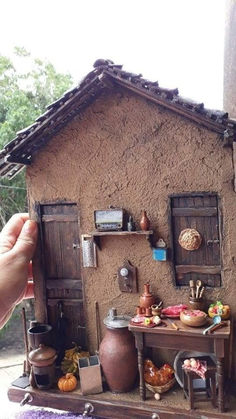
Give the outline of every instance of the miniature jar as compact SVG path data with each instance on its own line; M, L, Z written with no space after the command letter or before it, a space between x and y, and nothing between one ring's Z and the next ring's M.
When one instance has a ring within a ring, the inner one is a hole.
M135 346L135 342L133 334L128 330L128 326L131 319L129 316L118 316L115 309L111 309L108 316L104 319L104 323L106 326L106 332L99 349L99 356L103 372L109 388L114 393L119 393L128 392L134 388L138 369L137 354Z
M188 305L189 309L194 310L199 310L204 311L205 307L205 302L203 298L197 298L189 296L189 301Z

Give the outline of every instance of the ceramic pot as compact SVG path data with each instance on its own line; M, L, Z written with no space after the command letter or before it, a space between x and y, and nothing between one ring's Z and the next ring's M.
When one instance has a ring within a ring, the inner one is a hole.
M156 305L158 304L154 304L151 306L152 314L153 316L157 316L156 315L160 316L162 311L162 306Z
M150 291L150 284L144 284L144 291L143 293L140 297L139 303L140 307L145 308L145 309L151 307L155 302L155 298L151 292Z
M142 213L140 221L140 226L141 230L146 231L148 231L150 227L150 221L148 217L147 216L146 211L142 211Z
M38 348L33 350L29 353L29 360L32 366L33 365L39 367L45 367L53 364L57 357L56 350L50 347L45 346L44 344L40 344Z
M195 298L190 296L189 298L189 302L188 305L189 309L194 310L199 310L204 311L205 307L205 302L203 298Z
M127 392L133 389L138 371L137 356L133 334L128 330L128 326L130 319L128 316L120 316L114 315L117 312L113 312L113 319L110 315L103 321L107 328L106 333L101 343L99 350L99 358L106 381L111 391L115 393L120 393Z
M34 322L34 326L29 329L28 330L28 335L30 346L33 350L38 348L40 344L44 344L46 346L51 346L52 342L52 326L51 326L47 324L43 324Z

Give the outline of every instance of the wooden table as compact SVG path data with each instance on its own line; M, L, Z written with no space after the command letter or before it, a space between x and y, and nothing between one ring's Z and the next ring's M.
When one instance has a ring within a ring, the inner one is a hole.
M227 326L217 330L211 334L203 335L203 331L208 325L208 324L201 328L195 328L186 326L179 320L174 320L180 330L173 329L171 325L165 321L167 327L162 326L151 328L129 325L129 330L134 334L136 347L138 351L138 365L140 377L140 396L142 400L146 400L146 393L143 370L143 358L145 347L163 348L175 350L193 351L209 353L215 354L216 360L218 387L218 408L219 412L224 412L224 360L226 353L226 344L230 336L230 321L227 321ZM209 324L211 324L210 319Z

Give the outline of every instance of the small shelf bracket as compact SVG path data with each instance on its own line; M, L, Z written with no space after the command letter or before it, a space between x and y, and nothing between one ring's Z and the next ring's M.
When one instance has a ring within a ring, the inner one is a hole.
M94 236L93 234L93 239L95 243L99 250L103 250L101 248L101 245L100 236Z

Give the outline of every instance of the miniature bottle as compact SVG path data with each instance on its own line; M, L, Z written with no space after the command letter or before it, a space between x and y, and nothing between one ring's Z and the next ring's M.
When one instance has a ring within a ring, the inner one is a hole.
M132 216L129 216L129 220L127 224L127 230L130 231L135 231L135 224L134 224Z

